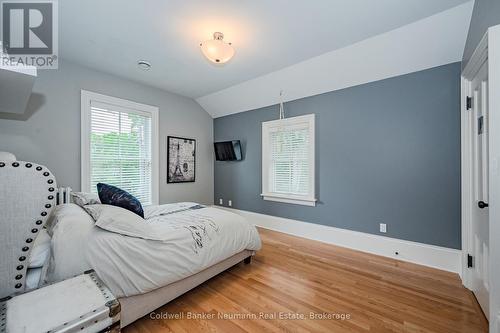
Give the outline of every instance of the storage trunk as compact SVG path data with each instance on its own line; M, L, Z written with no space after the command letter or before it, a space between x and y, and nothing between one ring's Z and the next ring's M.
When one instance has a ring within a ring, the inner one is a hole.
M60 282L23 294L15 296L3 301L0 305L0 333L38 333L42 332L59 333L80 332L87 333L110 332L120 332L120 304L98 277L94 271L89 271L79 276Z

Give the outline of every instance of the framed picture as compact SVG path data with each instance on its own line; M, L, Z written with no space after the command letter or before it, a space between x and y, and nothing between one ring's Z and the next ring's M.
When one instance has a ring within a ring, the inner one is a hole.
M168 136L167 139L167 161L168 165L167 176L167 183L174 183L195 182L196 154L196 140L187 138Z

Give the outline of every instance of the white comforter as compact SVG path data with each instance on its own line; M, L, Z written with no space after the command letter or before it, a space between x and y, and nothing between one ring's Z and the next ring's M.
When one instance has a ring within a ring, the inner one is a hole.
M211 207L200 208L194 203L180 203L148 207L145 212L146 223L151 223L162 239L155 240L132 237L104 230L86 221L75 225L74 221L64 224L64 219L60 219L52 230L52 257L47 278L49 282L64 279L90 268L94 269L100 277L117 297L131 296L151 291L192 275L229 257L244 250L260 250L261 242L256 228L242 217L228 211ZM74 219L74 214L66 214ZM75 211L79 208L71 207Z

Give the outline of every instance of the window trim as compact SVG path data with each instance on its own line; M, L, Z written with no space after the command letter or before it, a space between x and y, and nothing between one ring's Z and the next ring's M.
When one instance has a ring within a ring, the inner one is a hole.
M315 186L315 113L306 115L282 119L264 122L262 124L262 191L261 195L264 200L309 206L315 206L317 201L316 197ZM309 192L306 196L278 193L269 192L269 176L270 150L269 133L274 129L285 126L287 127L300 125L305 123L308 124L310 138L309 163L310 172L309 177Z
M159 109L158 107L135 102L128 100L88 91L82 89L81 92L81 191L90 192L90 151L91 101L109 104L122 108L131 109L137 111L137 114L146 114L151 115L151 162L152 182L151 186L152 192L152 204L159 204Z

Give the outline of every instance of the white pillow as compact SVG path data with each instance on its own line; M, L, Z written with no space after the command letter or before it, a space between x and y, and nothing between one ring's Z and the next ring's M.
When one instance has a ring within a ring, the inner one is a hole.
M43 268L39 267L40 268L29 268L26 273L26 278L25 282L26 286L26 290L30 290L38 288L40 284L40 280L43 272Z
M99 198L97 194L85 192L71 192L71 195L75 204L82 207L86 205L96 204L100 204L101 203Z
M71 223L77 223L81 221L92 221L92 218L78 205L71 203L56 206L53 212L47 222L45 226L49 235L53 237L54 230L61 221L65 221L66 224Z
M45 229L42 229L35 239L34 241L32 250L31 250L28 264L28 268L38 268L44 266L50 256L51 239L48 233Z
M52 238L51 243L51 257L46 278L46 281L50 283L63 280L78 275L91 268L91 267L85 259L85 255L89 236L95 227L94 222L90 215L84 211L81 207L72 203L57 206L54 210L50 225L49 225Z
M152 227L147 221L136 214L126 209L116 206L100 204L102 205L88 205L83 208L94 217L96 222L95 225L105 230L127 236L153 240L162 240L162 237L156 233Z
M93 204L89 205L86 205L82 207L92 218L96 223L102 211L102 206L105 206L102 204Z

